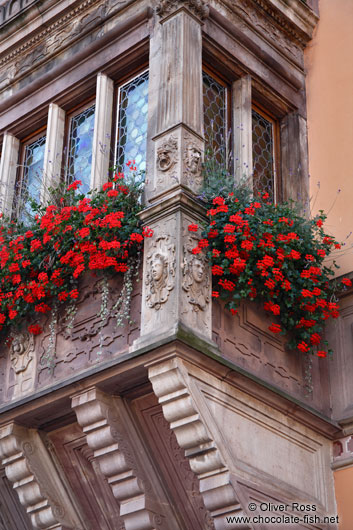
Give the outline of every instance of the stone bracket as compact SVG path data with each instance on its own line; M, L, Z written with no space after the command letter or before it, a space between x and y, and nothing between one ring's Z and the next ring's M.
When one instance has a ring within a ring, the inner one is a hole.
M232 528L226 521L226 517L234 515L240 516L246 514L242 507L243 499L240 500L239 489L235 480L231 473L226 447L220 447L220 443L216 441L212 433L216 428L202 396L200 392L189 376L186 368L182 361L176 357L166 360L148 364L149 377L156 395L162 407L164 416L169 423L176 436L179 445L184 449L192 470L200 481L200 491L206 507L213 518L216 530ZM246 525L242 528L253 528Z
M124 521L126 530L153 530L178 528L173 515L169 509L168 502L159 486L148 459L141 460L144 450L124 403L121 398L107 395L94 387L72 397L72 406L76 413L78 421L86 435L87 443L92 450L102 472L107 479L112 491L120 506L120 515Z
M24 428L12 422L0 427L0 456L8 479L12 484L19 497L21 504L25 507L34 528L38 528L46 530L84 530L80 517L52 460L37 430Z

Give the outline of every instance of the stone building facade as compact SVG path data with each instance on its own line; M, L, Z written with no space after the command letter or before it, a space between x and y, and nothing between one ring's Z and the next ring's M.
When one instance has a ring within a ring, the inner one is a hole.
M277 528L338 528L333 469L352 465L352 381L351 293L345 293L339 326L329 330L336 356L332 363L286 351L283 342L269 333L267 318L258 307L245 303L237 317L230 316L219 302L211 299L211 275L206 260L196 260L190 251L199 235L188 232L188 224L201 222L206 213L196 198L202 183L201 163L206 149L213 142L209 126L222 138L224 149L231 153L235 181L246 175L257 185L263 165L254 147L265 133L271 154L271 180L266 183L275 199L309 200L307 114L304 54L320 18L315 0L8 0L0 2L0 190L3 211L10 214L22 189L17 187L26 166L35 168L35 156L39 157L42 179L35 191L44 202L46 188L61 177L63 162L81 175L88 190L102 184L106 180L111 162L124 164L130 155L146 174L143 222L155 230L153 237L145 241L144 259L132 301L132 322L118 329L109 318L100 336L100 287L88 277L84 281L71 331L57 325L53 366L44 362L50 338L50 317L44 322L46 331L36 338L20 332L9 347L0 346L0 528L8 530L42 529L99 530L275 528L260 517L275 515L280 505L289 518L300 515L297 505L313 505L319 518ZM109 304L114 304L121 287L118 280L111 282ZM230 518L242 515L259 519L238 525Z

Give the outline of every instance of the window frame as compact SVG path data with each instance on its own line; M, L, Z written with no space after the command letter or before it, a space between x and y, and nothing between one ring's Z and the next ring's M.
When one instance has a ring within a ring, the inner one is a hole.
M251 108L266 120L272 124L273 136L273 160L274 176L273 174L274 183L273 185L274 195L273 199L275 203L282 201L283 193L282 195L283 187L282 183L281 166L281 157L280 134L280 124L278 119L268 112L268 110L266 109L256 101L252 101Z
M13 188L13 196L11 210L11 219L14 220L19 218L19 210L22 200L21 196L22 194L23 185L25 169L25 165L26 147L36 142L40 138L45 136L43 163L42 172L44 170L45 147L47 140L47 126L45 125L38 129L33 133L27 136L20 141L19 147L16 177ZM39 201L40 199L45 179L43 173L39 191ZM17 195L16 190L20 190Z

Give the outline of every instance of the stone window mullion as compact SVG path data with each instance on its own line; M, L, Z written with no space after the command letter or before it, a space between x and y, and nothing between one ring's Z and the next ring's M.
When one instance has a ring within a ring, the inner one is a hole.
M47 132L44 156L43 173L43 177L41 189L41 202L44 203L48 201L48 191L49 187L53 187L59 183L61 176L62 157L65 126L65 111L56 104L52 103L49 106L47 128Z
M232 83L232 134L233 144L234 174L235 182L239 183L242 179L247 179L250 187L252 187L253 159L252 158L252 101L251 78L249 74Z
M111 132L112 124L113 102L114 85L113 80L104 74L99 73L97 77L96 102L94 128L92 150L92 160L90 186L91 189L96 189L101 187L108 178L110 158Z
M14 136L8 133L5 133L3 141L2 151L0 165L0 174L1 196L2 207L1 209L5 216L11 217L12 207L15 189L20 141Z

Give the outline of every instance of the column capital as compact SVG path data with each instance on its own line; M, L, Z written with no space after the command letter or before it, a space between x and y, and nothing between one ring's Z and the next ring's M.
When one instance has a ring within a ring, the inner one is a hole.
M185 8L198 18L202 20L208 17L209 11L208 3L203 0L161 0L157 5L156 12L161 18L162 23L163 19L171 15L180 9Z

